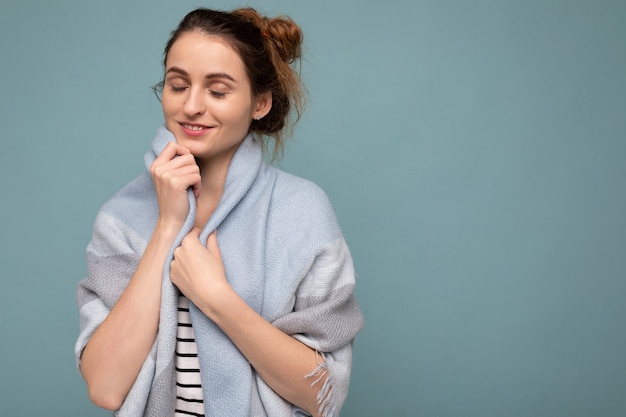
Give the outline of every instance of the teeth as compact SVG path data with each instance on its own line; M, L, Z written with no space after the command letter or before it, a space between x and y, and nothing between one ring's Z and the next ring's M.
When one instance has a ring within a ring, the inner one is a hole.
M202 130L205 128L201 126L193 125L183 124L183 128L184 127L191 130L198 131Z

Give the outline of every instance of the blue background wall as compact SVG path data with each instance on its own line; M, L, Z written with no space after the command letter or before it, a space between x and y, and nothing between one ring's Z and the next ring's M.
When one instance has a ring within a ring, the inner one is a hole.
M318 183L329 193L352 249L359 273L358 295L368 322L356 342L352 388L342 416L626 416L626 163L626 2L605 0L539 1L452 0L328 1L253 1L249 3L270 14L288 13L305 29L307 50L303 71L310 93L309 107L281 166ZM23 0L0 4L0 127L1 131L0 284L0 407L2 416L108 416L89 403L84 384L75 369L72 348L79 327L73 288L86 271L84 253L96 210L110 195L142 170L142 157L161 119L160 108L149 87L159 80L161 52L169 32L186 12L200 5L231 9L232 2L166 1Z

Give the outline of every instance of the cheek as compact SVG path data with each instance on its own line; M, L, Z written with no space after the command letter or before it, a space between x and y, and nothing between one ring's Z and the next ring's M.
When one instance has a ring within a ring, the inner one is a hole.
M177 123L175 117L177 113L176 106L173 100L163 97L161 101L162 112L165 125L171 132L175 131Z
M174 107L173 102L170 98L165 95L162 97L161 104L163 113L165 117L169 117L167 116L170 115L174 112Z
M240 100L230 103L226 103L218 109L215 110L221 114L223 118L238 124L242 123L247 124L251 121L251 116L252 112L250 103L246 100Z

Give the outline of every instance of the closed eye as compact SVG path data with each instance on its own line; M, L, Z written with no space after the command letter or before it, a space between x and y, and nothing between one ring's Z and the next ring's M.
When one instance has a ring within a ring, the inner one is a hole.
M226 93L225 92L221 92L213 90L209 90L210 94L217 98L224 98L226 97Z

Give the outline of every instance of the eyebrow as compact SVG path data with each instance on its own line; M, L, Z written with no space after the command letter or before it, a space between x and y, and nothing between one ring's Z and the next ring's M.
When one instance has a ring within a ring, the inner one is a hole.
M205 79L218 79L222 78L230 80L233 82L237 82L234 78L227 73L223 72L216 72L205 75ZM183 76L189 77L189 73L181 68L177 67L170 67L166 72L166 74L172 73L176 73Z

